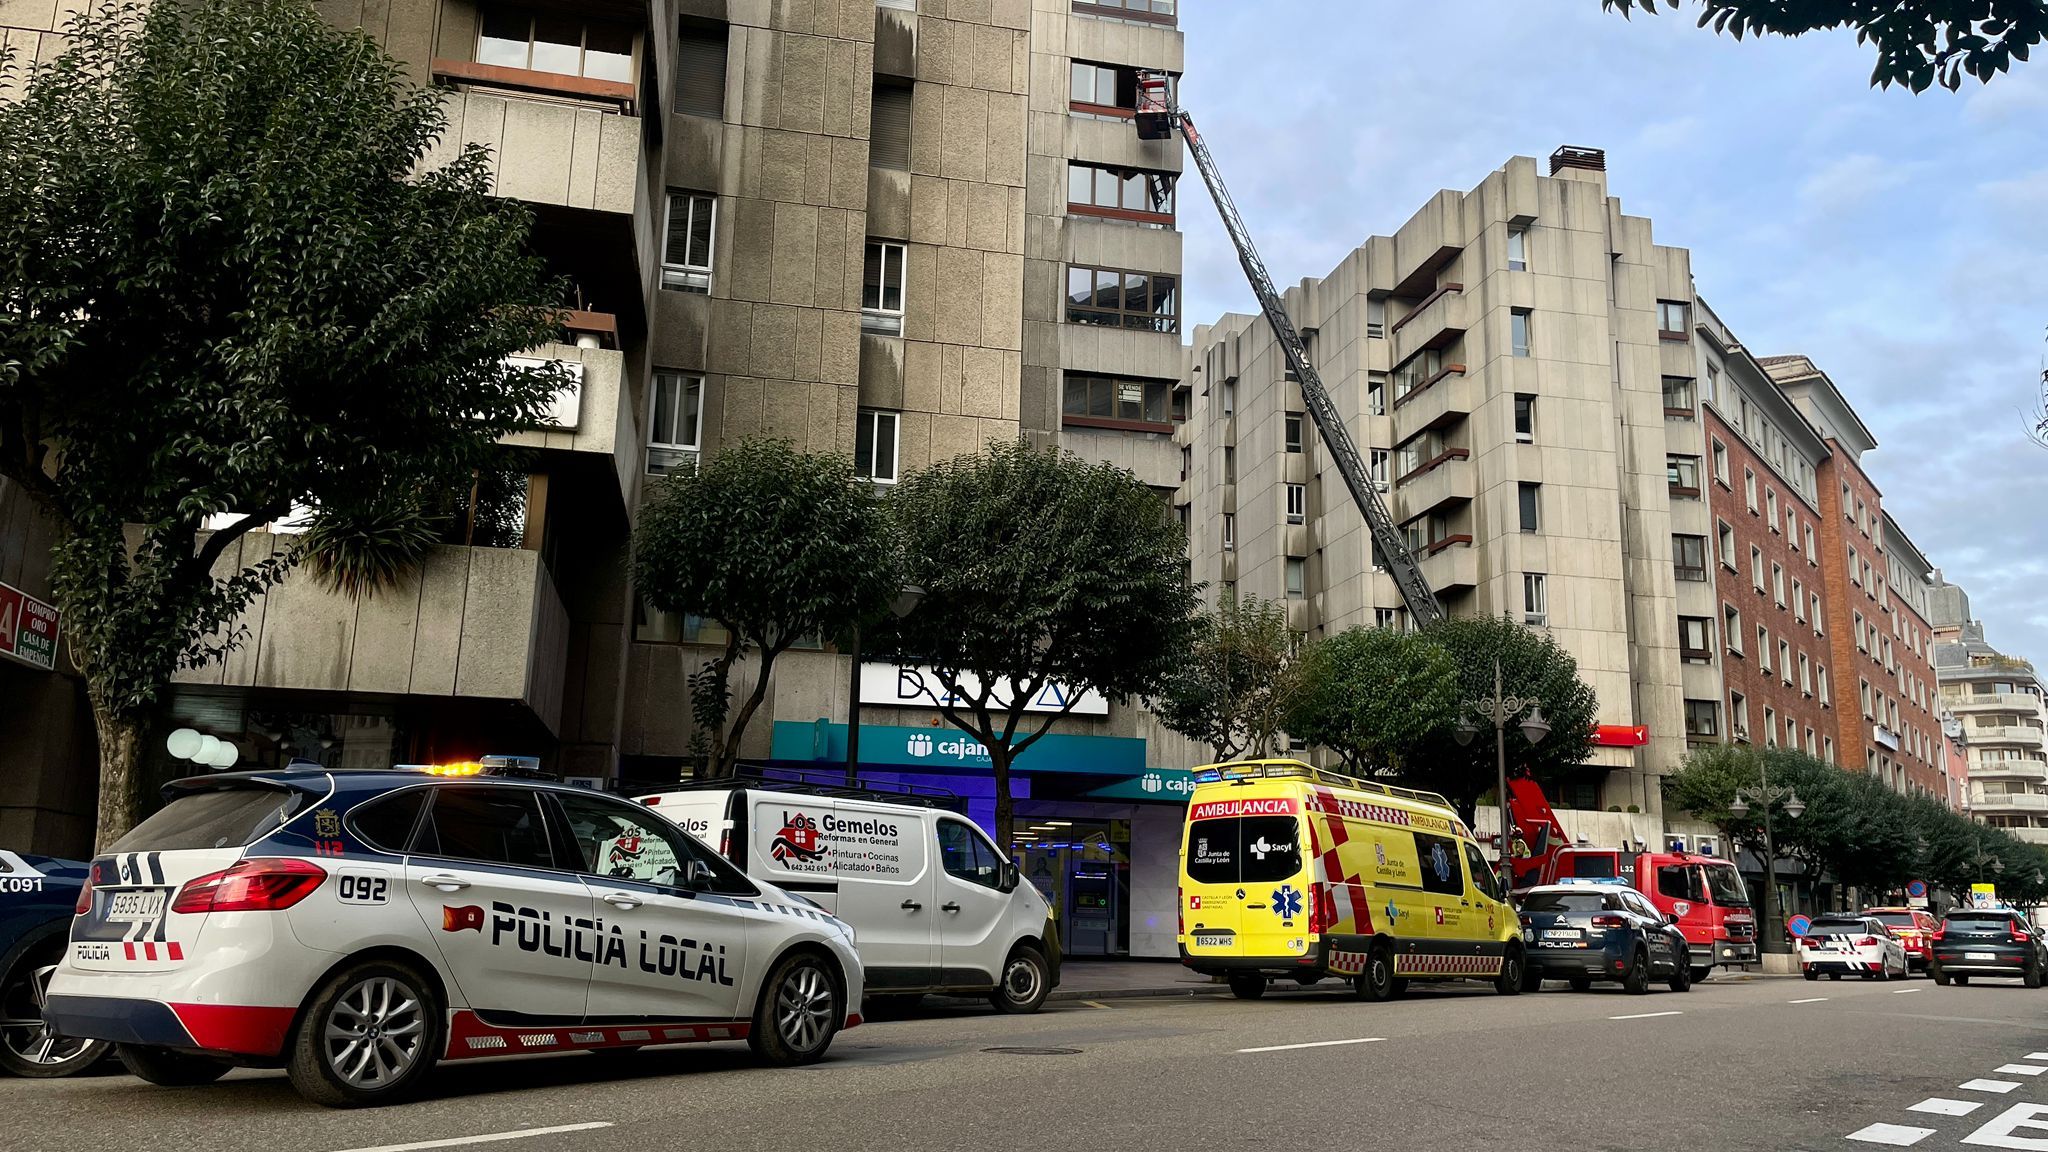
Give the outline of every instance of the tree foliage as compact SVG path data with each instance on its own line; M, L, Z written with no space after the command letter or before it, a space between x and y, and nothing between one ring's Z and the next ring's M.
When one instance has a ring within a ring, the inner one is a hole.
M1356 774L1406 776L1418 782L1424 774L1415 753L1449 732L1458 720L1460 700L1459 670L1450 653L1429 634L1378 628L1354 628L1310 645L1302 660L1301 685L1286 726L1292 736L1338 753L1347 770Z
M696 747L710 776L731 775L746 728L766 696L775 660L800 638L837 638L881 614L898 588L891 528L880 502L846 457L801 453L785 440L746 441L720 453L702 467L674 473L654 485L635 532L632 563L634 582L643 598L658 610L715 619L728 631L725 646L689 678ZM733 668L750 652L759 658L754 685L735 716L731 714Z
M1159 697L1188 649L1196 621L1197 595L1185 576L1186 536L1157 495L1124 470L1019 443L992 443L984 452L943 462L907 477L888 501L904 547L904 579L924 591L920 606L885 628L877 647L896 658L931 666L952 697L940 709L947 720L987 748L993 767L999 839L1007 849L1012 833L1011 763L1090 689L1110 697ZM1070 689L1064 710L1030 715L1025 707L1052 683Z
M177 4L90 6L67 27L64 54L24 70L25 90L0 109L0 472L19 484L58 527L51 582L85 675L101 739L101 842L118 835L140 815L139 738L174 669L219 657L240 638L230 622L298 559L291 548L236 563L235 541L300 506L329 521L410 494L442 493L487 464L501 435L537 420L564 381L558 369L508 367L506 357L558 337L557 290L527 247L530 213L494 196L488 155L470 146L440 169L420 169L447 124L440 94L417 86L364 33L333 30L297 0L193 0ZM208 532L208 516L234 514L235 520Z
M1699 25L1736 37L1776 34L1791 37L1822 29L1853 28L1859 42L1874 47L1878 59L1870 80L1875 87L1900 84L1917 94L1937 83L1951 90L1958 89L1966 75L1987 83L2017 60L2023 62L2048 33L2048 5L2039 0L1703 0ZM1653 14L1660 12L1660 0L1603 0L1603 8L1628 16L1637 10ZM1683 7L1683 0L1661 0L1663 6L1675 11Z
M1197 619L1192 642L1169 669L1160 693L1148 702L1164 726L1180 734L1208 745L1217 761L1266 756L1285 727L1301 678L1297 647L1282 604L1250 595L1241 599L1227 594L1218 606Z

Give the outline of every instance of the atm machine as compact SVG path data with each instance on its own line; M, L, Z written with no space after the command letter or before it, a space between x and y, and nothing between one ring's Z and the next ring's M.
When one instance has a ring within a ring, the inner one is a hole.
M1115 952L1118 903L1115 864L1106 861L1082 859L1083 853L1071 853L1066 887L1067 905L1062 944L1065 954L1075 956L1106 956Z

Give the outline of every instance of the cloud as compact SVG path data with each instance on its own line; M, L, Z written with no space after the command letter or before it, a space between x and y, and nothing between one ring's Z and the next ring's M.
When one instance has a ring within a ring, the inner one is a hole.
M1800 186L1797 194L1801 209L1810 216L1833 219L1848 215L1858 210L1873 196L1896 187L1908 178L1906 168L1867 152L1859 152L1838 157L1815 171Z

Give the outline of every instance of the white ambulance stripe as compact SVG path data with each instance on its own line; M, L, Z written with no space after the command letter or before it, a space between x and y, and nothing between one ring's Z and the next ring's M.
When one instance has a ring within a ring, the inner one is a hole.
M1971 1102L1939 1097L1933 1097L1911 1106L1906 1110L1944 1116L1964 1116L1982 1107L1982 1102Z
M422 1152L426 1150L514 1140L530 1137L596 1130L611 1127L611 1122L589 1122L518 1130L481 1135L348 1149L343 1152Z
M1934 1129L1911 1127L1878 1122L1849 1135L1847 1139L1891 1146L1911 1146L1935 1132Z
M1249 1054L1328 1047L1358 1045L1384 1041L1383 1037L1370 1037L1327 1041L1300 1043L1238 1049L1238 1054Z

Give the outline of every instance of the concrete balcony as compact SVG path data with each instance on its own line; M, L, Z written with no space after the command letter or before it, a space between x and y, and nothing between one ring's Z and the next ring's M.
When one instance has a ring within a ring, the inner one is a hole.
M1475 498L1475 470L1467 458L1467 449L1454 448L1396 481L1394 497L1394 514L1397 521L1404 523L1457 502L1468 502Z
M1393 400L1394 441L1403 442L1428 429L1441 427L1470 416L1477 402L1478 385L1466 376L1465 365L1448 363L1431 375L1423 377L1409 391Z
M566 364L576 381L558 395L545 425L508 435L501 442L509 446L577 454L587 459L603 459L616 478L622 505L632 503L641 467L638 413L624 386L625 354L613 348L550 344L533 350L533 359L555 360Z
M2022 726L1979 727L1972 725L1965 728L1965 740L1972 745L1999 744L2019 744L2029 747L2038 748L2048 744L2048 734L2039 728Z
M632 215L635 211L642 158L640 118L632 114L631 86L610 94L580 91L600 82L437 59L433 65L436 79L452 86L446 101L449 129L423 164L430 168L447 162L466 144L477 143L491 148L495 194L536 204Z
M243 642L221 662L175 674L177 684L497 700L524 704L551 733L559 730L570 627L564 606L538 551L441 545L433 550L422 569L403 585L360 600L335 592L302 567L254 601L236 623L247 631ZM262 558L283 542L267 533L250 533L224 556L217 571L229 573Z
M1410 219L1392 239L1397 296L1421 295L1429 290L1437 273L1457 256L1464 246L1462 193L1447 189L1441 191Z
M1471 545L1471 536L1457 535L1443 539L1423 551L1419 557L1422 574L1433 590L1440 595L1470 591L1478 585L1478 557Z
M1430 294L1389 326L1389 336L1393 339L1392 359L1397 366L1423 351L1444 348L1455 342L1476 323L1477 302L1466 296L1460 284L1446 284Z
M1986 794L1972 796L1971 810L1974 815L1985 816L2004 814L2048 814L2048 794Z
M2024 842L2035 844L2048 844L2048 826L2032 826L2030 827L2009 827L2005 830Z
M1971 764L1969 778L1973 780L2024 780L2048 785L2048 764L2040 761L2006 760Z

